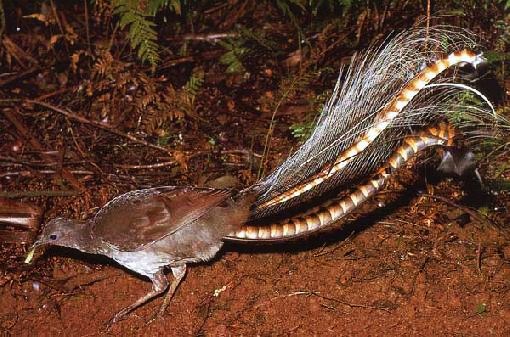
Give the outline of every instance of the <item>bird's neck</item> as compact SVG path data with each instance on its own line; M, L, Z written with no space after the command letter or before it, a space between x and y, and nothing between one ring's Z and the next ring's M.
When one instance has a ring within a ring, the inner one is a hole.
M80 226L73 232L74 236L72 242L69 242L67 246L81 251L86 253L97 254L104 254L104 249L102 246L101 241L94 237L91 232L91 227L87 225L83 225L85 226Z

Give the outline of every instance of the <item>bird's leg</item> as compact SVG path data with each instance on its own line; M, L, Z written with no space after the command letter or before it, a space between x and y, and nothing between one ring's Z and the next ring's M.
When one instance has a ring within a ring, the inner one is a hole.
M164 313L168 306L177 288L184 277L186 273L186 265L184 265L173 267L171 269L174 279L171 284L164 298L164 300L158 312L152 319L147 322L150 323L156 319L161 317Z
M177 288L186 274L186 266L184 263L184 265L176 267L171 268L174 279L170 285L169 289L164 298L163 304L161 305L158 316L162 316L169 304Z
M168 287L168 281L162 270L155 273L151 279L152 283L152 290L132 304L118 312L109 322L107 325L108 327L122 319L126 315L137 308L141 306L152 299L163 293Z

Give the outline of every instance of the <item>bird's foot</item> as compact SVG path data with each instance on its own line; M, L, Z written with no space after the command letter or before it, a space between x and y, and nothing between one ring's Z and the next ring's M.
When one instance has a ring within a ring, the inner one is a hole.
M172 268L172 272L174 276L174 279L169 288L165 296L162 304L157 312L148 320L146 324L150 324L156 320L161 318L164 314L170 303L170 302L174 295L177 288L180 283L186 272L186 265L175 267Z
M131 306L123 309L116 314L109 320L106 322L105 327L108 332L114 324L124 319L126 315L132 311L133 310L131 307Z
M157 311L151 315L151 317L146 321L146 325L149 325L162 318L163 316L164 311L159 310Z
M151 324L155 321L161 319L164 315L165 312L169 305L171 299L173 295L173 292L169 292L164 298L163 302L158 311L154 313L146 323L147 325Z

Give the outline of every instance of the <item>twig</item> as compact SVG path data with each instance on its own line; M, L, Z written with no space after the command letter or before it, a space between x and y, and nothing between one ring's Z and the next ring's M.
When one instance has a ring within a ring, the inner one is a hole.
M39 70L39 66L34 66L22 72L16 74L2 81L0 81L0 87L1 87L19 79L23 78L28 75L29 75L38 70Z
M9 198L34 197L49 196L51 197L70 196L76 196L80 194L80 191L70 190L41 190L37 191L12 191L8 192L0 191L0 197Z
M204 327L211 315L211 310L212 304L214 301L214 297L212 296L208 296L207 299L205 314L201 322L193 336L199 336L203 335L203 329Z
M298 291L283 295L272 298L268 301L266 301L254 307L257 308L273 301L277 299L291 297L300 295L311 296L315 296L327 300L354 308L359 308L372 309L381 310L385 311L390 312L389 308L384 307L380 306L373 306L361 304L347 302L339 299L327 296L321 295L320 292L312 291Z
M71 91L75 89L75 86L71 87L68 87L62 88L52 92L36 97L35 99L40 101L59 95L68 91Z
M17 229L37 231L39 227L39 221L42 213L41 209L35 206L26 203L16 202L6 199L0 198L0 224L6 224L12 227Z
M7 109L4 109L3 112L7 119L12 123L25 139L28 139L32 147L36 150L40 151L40 157L47 162L54 162L53 158L46 153L46 149L40 144L38 140L33 137L23 123L17 118L13 112ZM81 192L85 191L84 187L74 176L71 172L64 168L62 170L62 175L73 187Z
M210 33L206 34L194 33L185 34L180 36L177 36L166 38L166 40L175 41L175 40L196 41L210 41L214 42L218 40L231 38L235 38L239 36L239 34L235 32L231 32L233 33Z
M113 164L114 168L115 167L126 169L146 169L159 168L168 166L172 166L176 164L178 164L174 161L169 161L165 162L157 163L153 164L141 165L120 164Z
M267 163L269 152L270 144L275 126L275 121L276 115L280 107L283 103L288 97L291 91L294 87L294 81L286 89L282 96L278 101L273 111L270 122L268 130L266 134L264 144L264 148L260 164L257 175L257 180L261 178L264 172Z
M308 291L296 291L288 294L282 295L281 295L274 297L273 297L268 300L258 304L254 307L254 309L258 309L260 307L270 303L278 299L292 297L300 295L305 295L310 296L312 293Z
M480 223L483 224L488 225L492 227L497 227L496 225L492 223L489 219L485 218L480 214L477 212L465 206L456 203L452 201L447 198L441 196L428 194L424 193L419 195L431 198L441 201L442 201L467 213L476 220Z
M56 6L53 0L50 0L50 5L56 22L63 37L64 44L67 52L69 53L69 47L68 42L66 36L66 31L65 31L58 13L57 10Z
M8 36L4 35L0 41L0 46L2 46L7 52L10 55L24 68L27 68L24 61L28 61L31 64L37 65L38 61L29 54L24 51L13 42Z
M84 10L85 24L86 32L87 48L89 53L92 54L91 49L90 35L89 20L88 7L87 0L83 0Z
M5 19L4 8L2 0L0 0L0 40L5 30Z
M0 177L15 176L28 176L34 173L34 171L24 170L23 171L9 172L2 173L1 172ZM74 175L93 175L96 173L95 172L87 170L71 170L70 173ZM48 175L52 175L57 173L57 171L53 170L38 170L40 171L35 171L35 173L44 175L44 174Z
M163 61L160 66L158 66L157 70L160 71L169 68L171 68L177 65L184 63L191 62L193 61L193 57L191 56L187 56L183 57L180 57L176 59L171 59L167 61ZM148 70L149 68L148 66L147 68L143 70Z
M481 241L480 241L477 248L477 268L479 273L482 274L481 267L482 253L483 249Z
M203 12L208 15L209 15L217 11L224 9L226 7L230 6L229 2L225 2L215 7L209 8L211 9L207 9Z
M25 100L26 103L32 104L39 105L52 110L61 114L69 118L84 124L90 125L127 139L135 143L139 144L159 150L165 153L170 156L173 156L170 151L162 147L147 142L113 128L113 127L95 121L89 120L75 113L58 107L48 103L37 100L32 100L28 99L30 100Z
M325 251L321 249L322 251L313 255L313 257L318 257L332 253L338 249L345 246L346 244L351 242L351 240L355 233L355 231L352 231L349 235L348 237L335 247L327 251Z
M375 306L360 304L352 303L341 300L331 297L322 295L318 292L311 291L310 294L320 298L328 300L337 303L348 306L352 308L360 308L371 309L382 310L390 313L390 309L386 307L380 306Z

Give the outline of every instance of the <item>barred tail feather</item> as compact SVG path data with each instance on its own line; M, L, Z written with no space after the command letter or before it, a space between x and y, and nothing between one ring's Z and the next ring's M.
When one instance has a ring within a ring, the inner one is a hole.
M260 205L260 208L270 207L297 197L306 192L325 182L335 174L347 166L350 161L368 147L390 124L409 103L428 83L445 70L461 62L466 62L475 65L480 62L480 56L469 50L463 50L455 52L427 67L411 80L407 86L388 104L386 108L377 114L374 120L374 124L370 126L354 144L338 156L331 166L325 168L309 179Z
M412 133L414 129L444 120L445 116L438 113L453 110L454 96L463 90L453 87L440 89L426 86L438 75L442 75L438 82L455 82L446 69L457 64L466 62L476 66L481 60L480 56L470 50L478 47L470 32L450 27L437 27L429 29L413 29L399 34L378 47L373 47L363 54L354 56L342 82L338 81L333 95L325 106L314 131L309 139L291 156L270 175L254 186L259 193L252 219L256 219L280 212L333 189L350 186L372 173L386 161L399 144L399 139ZM478 104L479 114L488 114L482 106Z
M453 128L446 124L441 124L414 135L404 138L401 146L396 149L385 165L380 168L377 174L366 182L361 184L352 192L342 199L328 202L305 213L279 223L261 226L249 225L244 225L223 240L227 241L256 241L256 242L285 240L298 238L329 227L350 213L380 190L391 176L393 172L404 165L414 155L428 147L442 145L451 145L455 133Z

